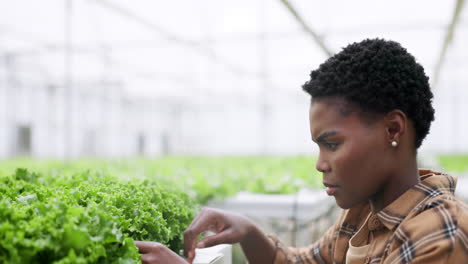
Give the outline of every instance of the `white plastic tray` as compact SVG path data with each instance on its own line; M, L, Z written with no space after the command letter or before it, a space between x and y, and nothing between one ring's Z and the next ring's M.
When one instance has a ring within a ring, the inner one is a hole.
M196 254L194 259L193 264L232 264L232 246L228 244L223 244L212 247L201 249L196 249Z

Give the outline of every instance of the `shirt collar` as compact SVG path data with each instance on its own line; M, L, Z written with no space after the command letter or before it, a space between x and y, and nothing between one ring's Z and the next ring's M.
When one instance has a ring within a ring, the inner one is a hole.
M412 210L422 203L424 201L430 198L449 193L453 195L456 185L457 177L425 169L419 169L420 182L412 187L390 204L376 214L379 219L388 229L392 230L399 225L408 214Z

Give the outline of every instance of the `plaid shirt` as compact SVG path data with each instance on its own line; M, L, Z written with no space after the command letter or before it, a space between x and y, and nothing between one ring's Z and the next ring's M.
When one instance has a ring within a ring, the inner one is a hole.
M276 251L275 264L292 263L346 263L346 255L350 239L365 222L372 235L372 239L364 263L383 263L387 264L406 263L468 263L468 206L454 196L456 177L427 170L420 170L421 181L403 194L393 202L376 214L372 214L368 203L344 211L340 218L325 234L321 239L311 245L304 248L293 248L284 246L275 236L269 236L276 244Z

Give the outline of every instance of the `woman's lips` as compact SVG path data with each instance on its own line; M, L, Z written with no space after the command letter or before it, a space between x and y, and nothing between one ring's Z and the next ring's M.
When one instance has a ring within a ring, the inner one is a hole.
M334 186L335 187L326 187L326 193L330 196L334 195L338 187Z
M326 191L329 196L334 195L336 191L339 188L337 187L339 186L330 184L323 182L325 183L323 183L326 188Z

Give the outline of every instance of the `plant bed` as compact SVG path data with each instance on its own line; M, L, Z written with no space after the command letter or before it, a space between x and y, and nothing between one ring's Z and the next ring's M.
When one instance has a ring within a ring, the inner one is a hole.
M455 154L451 155L440 155L438 159L440 164L444 170L444 172L448 172L462 174L468 174L468 154Z
M134 244L134 240L145 240L162 242L176 252L181 249L182 233L193 218L194 205L186 194L175 189L163 188L153 181L136 180L125 182L108 175L90 172L60 177L55 177L33 173L20 169L10 176L0 175L0 263L140 263L140 256Z
M0 161L0 173L12 173L18 167L25 168L45 174L61 176L84 172L90 170L112 175L118 178L126 180L131 179L147 179L153 181L157 181L160 185L175 186L187 193L194 200L200 204L204 204L213 199L219 200L236 195L239 191L248 191L253 193L274 194L293 194L303 188L317 188L322 186L320 173L314 167L314 157L297 156L299 157L166 157L155 159L117 159L113 160L95 159L84 159L67 161L19 159Z

